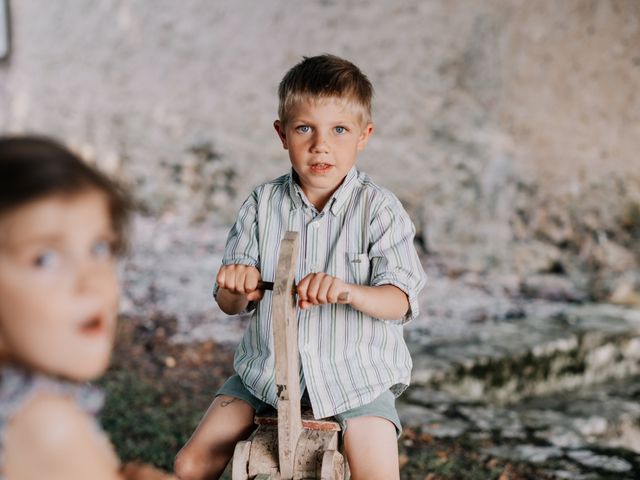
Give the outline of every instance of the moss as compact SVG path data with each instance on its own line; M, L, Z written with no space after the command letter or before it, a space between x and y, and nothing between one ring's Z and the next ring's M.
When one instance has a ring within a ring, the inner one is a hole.
M525 355L517 358L511 358L501 359L497 361L492 360L475 365L469 369L464 369L458 370L457 375L461 378L468 376L479 379L483 379L491 388L499 388L511 382L514 378L518 379L518 383L522 383L523 380L542 380L548 378L554 361L554 357L537 357L528 351Z
M636 240L640 239L640 203L630 202L625 207L621 215L620 220L621 227L631 235Z
M481 380L489 390L498 390L516 380L518 391L525 392L531 384L545 381L552 377L557 378L564 376L584 373L587 367L584 353L580 347L568 351L544 356L536 356L530 351L519 357L511 358L491 359L480 362L468 368L462 365L458 365L449 377L438 384L457 383L467 378Z

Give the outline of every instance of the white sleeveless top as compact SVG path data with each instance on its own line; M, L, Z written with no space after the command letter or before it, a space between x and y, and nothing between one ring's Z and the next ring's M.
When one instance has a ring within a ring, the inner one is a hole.
M102 391L86 383L81 384L30 371L15 365L2 365L0 369L0 480L4 480L4 448L7 426L11 419L15 415L35 396L40 393L53 393L65 395L73 399L81 409L93 418L103 405L104 397ZM106 435L95 421L96 432L108 442Z

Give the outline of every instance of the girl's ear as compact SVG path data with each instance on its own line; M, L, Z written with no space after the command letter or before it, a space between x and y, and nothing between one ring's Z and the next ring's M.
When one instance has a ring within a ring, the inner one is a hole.
M362 130L358 140L357 146L357 150L359 151L363 150L366 146L371 135L372 135L374 128L373 123L368 123Z
M280 120L275 120L273 125L282 143L284 150L288 149L285 130L284 131L284 127L281 123Z

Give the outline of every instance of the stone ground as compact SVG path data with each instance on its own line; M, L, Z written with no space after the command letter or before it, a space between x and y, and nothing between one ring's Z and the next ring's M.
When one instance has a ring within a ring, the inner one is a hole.
M532 398L510 405L499 405L478 402L470 403L432 398L426 399L413 390L398 404L403 424L413 426L418 434L426 434L437 440L448 439L473 441L478 453L536 466L553 478L593 479L602 478L637 478L640 474L640 455L638 451L640 409L638 402L640 391L640 378L636 377L628 380L604 383L577 391Z

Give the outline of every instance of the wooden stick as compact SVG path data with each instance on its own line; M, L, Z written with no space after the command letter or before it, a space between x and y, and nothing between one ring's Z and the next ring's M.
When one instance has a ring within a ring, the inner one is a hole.
M277 283L274 285L272 307L273 335L276 372L276 384L278 399L278 446L280 473L283 480L293 479L296 447L302 430L300 399L300 389L298 347L297 333L298 328L294 297L291 293L293 289L294 275L297 263L298 251L298 233L287 231L281 245L276 274Z
M263 290L267 290L272 291L274 288L274 283L265 281L259 281L256 289ZM337 303L341 304L345 304L349 302L349 292L341 292L338 296ZM293 287L293 294L296 295L296 287L294 282Z

